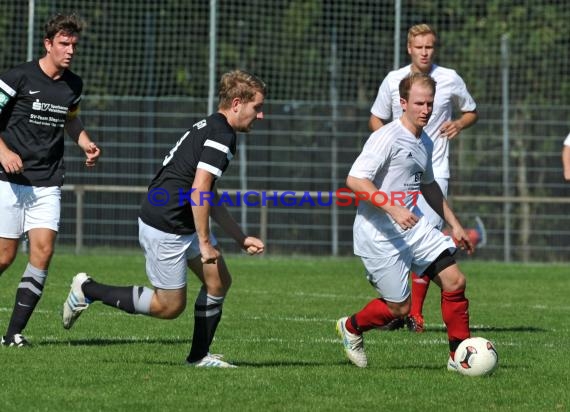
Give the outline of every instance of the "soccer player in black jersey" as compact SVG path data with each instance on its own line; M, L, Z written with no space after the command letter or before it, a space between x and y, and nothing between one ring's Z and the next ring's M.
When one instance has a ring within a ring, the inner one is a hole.
M20 347L30 344L22 334L42 294L44 287L59 225L61 190L64 174L64 129L86 154L86 167L94 166L100 154L98 147L91 141L78 115L78 111L83 86L81 78L69 70L84 23L78 16L58 14L49 20L45 26L44 45L46 53L42 58L22 64L0 75L0 216L0 274L4 272L15 259L20 237L27 232L29 243L29 261L17 290L15 304L7 330L1 341L2 345Z
M264 244L260 239L245 235L219 198L214 182L224 173L236 151L236 132L248 132L255 121L263 117L262 108L266 91L264 82L252 74L236 69L223 75L220 82L218 111L195 124L185 132L163 160L162 166L150 184L139 214L139 240L145 254L147 276L154 289L140 286L119 287L101 284L85 273L79 273L73 278L69 294L63 306L63 326L68 330L82 312L94 301L101 301L105 304L133 314L143 314L162 319L177 318L186 308L187 282L187 266L191 269L202 283L194 308L195 321L191 350L186 360L189 365L200 367L235 367L218 356L210 354L209 349L222 314L222 305L231 284L231 276L210 229L210 217L251 256L264 252Z

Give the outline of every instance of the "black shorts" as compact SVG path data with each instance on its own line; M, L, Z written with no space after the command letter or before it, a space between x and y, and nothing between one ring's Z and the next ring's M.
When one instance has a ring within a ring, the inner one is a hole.
M446 250L441 253L429 267L424 271L423 275L427 275L431 280L436 276L442 271L448 267L456 263L456 262L449 250Z

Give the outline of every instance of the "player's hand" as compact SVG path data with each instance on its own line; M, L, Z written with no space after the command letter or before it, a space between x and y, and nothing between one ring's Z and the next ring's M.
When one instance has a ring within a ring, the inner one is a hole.
M249 236L245 238L242 246L248 255L253 255L260 254L264 252L264 246L263 242L259 239L254 237Z
M204 264L216 264L217 260L221 255L220 251L213 246L208 242L200 242L201 262Z
M23 163L19 155L14 152L10 150L6 150L0 154L0 163L4 169L6 173L11 174L21 174L24 170Z
M101 153L101 151L97 146L95 143L91 142L88 146L85 151L86 158L85 165L88 167L94 167Z
M453 239L456 244L460 249L466 251L470 255L475 252L475 247L465 231L462 227L452 228L452 235Z
M390 215L403 230L407 230L412 229L416 225L419 220L419 217L413 213L408 209L402 206L395 206L388 211Z
M442 124L442 125L440 129L440 137L443 138L450 140L458 136L462 129L459 122L457 121L447 121Z

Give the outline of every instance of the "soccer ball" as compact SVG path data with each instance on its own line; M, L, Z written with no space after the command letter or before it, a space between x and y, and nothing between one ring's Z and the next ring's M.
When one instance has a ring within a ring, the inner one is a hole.
M459 373L469 376L482 376L489 375L494 372L498 365L498 355L493 343L486 339L481 337L471 337L461 342L456 351L454 359Z

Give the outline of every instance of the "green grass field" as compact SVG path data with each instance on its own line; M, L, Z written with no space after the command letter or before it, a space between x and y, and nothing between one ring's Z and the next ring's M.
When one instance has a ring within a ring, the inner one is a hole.
M189 350L193 319L193 300L199 284L193 276L190 280L188 310L177 320L167 321L129 315L95 302L69 332L61 327L60 308L67 294L70 280L77 271L87 271L100 281L116 284L147 284L142 254L128 255L79 256L59 254L54 257L46 291L25 332L34 346L28 349L0 348L1 411L111 410L116 411L285 411L345 411L362 410L389 411L570 411L568 347L570 343L568 286L570 282L568 265L523 265L462 261L461 265L468 278L472 334L493 340L500 355L500 367L494 375L486 378L467 378L446 371L448 348L439 310L438 288L431 287L426 304L427 331L422 334L371 331L365 336L369 367L360 370L347 361L334 329L336 318L356 312L375 295L365 279L360 261L354 258L273 258L227 257L235 282L224 306L224 315L212 349L240 367L232 370L200 370L183 365ZM22 255L0 279L0 332L4 332L11 312L15 290L25 263Z

